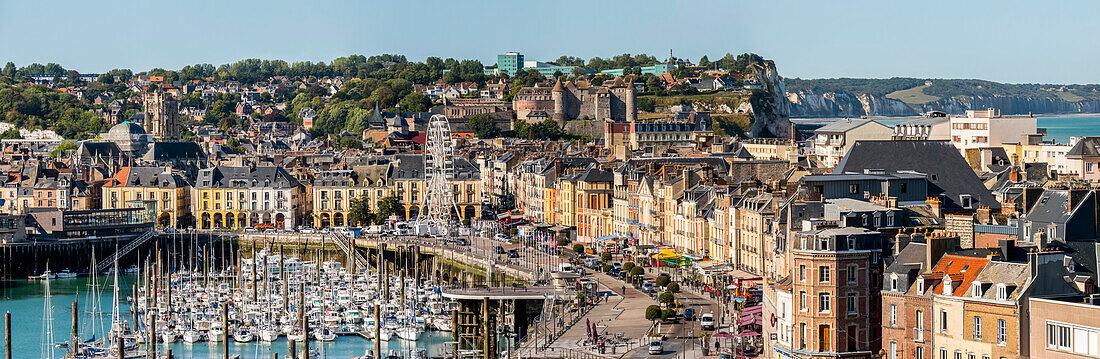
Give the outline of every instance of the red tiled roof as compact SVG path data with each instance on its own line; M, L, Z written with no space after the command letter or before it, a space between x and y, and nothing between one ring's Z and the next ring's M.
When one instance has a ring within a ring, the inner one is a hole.
M952 296L961 296L965 294L974 280L982 270L990 261L985 258L978 258L953 255L944 255L932 270L933 273L941 273L950 277L952 284ZM943 282L941 281L935 285L934 292L938 294L942 294L943 286ZM936 279L942 279L942 276Z

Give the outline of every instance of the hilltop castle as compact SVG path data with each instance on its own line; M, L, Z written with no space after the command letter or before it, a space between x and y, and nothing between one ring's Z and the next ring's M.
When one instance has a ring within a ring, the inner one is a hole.
M516 112L517 118L525 120L551 118L560 123L573 119L586 117L597 120L610 119L617 122L632 121L636 119L635 89L618 77L600 86L591 85L587 82L558 81L548 92L545 87L525 87L513 98L513 108Z

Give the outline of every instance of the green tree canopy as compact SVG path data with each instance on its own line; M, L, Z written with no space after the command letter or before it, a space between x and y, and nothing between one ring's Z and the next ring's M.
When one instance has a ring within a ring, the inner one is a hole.
M411 112L425 112L429 111L432 105L430 98L422 93L416 92L410 92L402 98L399 102L400 107L402 111Z
M50 154L50 156L55 158L59 158L65 154L66 154L77 149L78 145L74 142L65 141L59 144ZM0 134L0 137L3 137L3 134Z
M470 117L467 123L470 129L474 131L477 136L484 139L493 138L499 134L499 130L495 125L494 121L489 114L477 114Z
M645 313L645 317L647 320L654 321L661 319L661 312L662 314L661 308L657 305L651 305L646 308Z
M399 211L404 212L404 210L399 199L393 196L388 196L381 199L376 203L378 220L381 221L395 214Z

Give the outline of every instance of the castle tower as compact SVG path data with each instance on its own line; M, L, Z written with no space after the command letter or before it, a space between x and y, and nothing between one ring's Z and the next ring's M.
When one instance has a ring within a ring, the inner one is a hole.
M553 101L553 109L552 118L560 124L564 124L566 120L565 108L564 89L562 81L558 80L551 91L551 97Z
M635 122L637 117L636 97L635 88L633 84L633 78L629 78L626 84L626 90L623 96L623 101L625 105L626 113L626 122Z
M171 95L167 94L160 90L157 90L144 95L145 109L145 125L149 134L153 136L154 140L160 142L175 141L179 141L180 137L180 129L178 123L178 101Z

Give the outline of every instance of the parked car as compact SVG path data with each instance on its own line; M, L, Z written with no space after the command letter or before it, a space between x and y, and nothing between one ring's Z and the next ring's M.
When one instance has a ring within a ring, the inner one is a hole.
M663 354L663 344L661 338L652 338L648 347L648 355L659 355Z
M611 264L614 269L622 270L623 266L622 263L618 262L615 262Z
M711 313L704 313L700 318L700 323L703 330L714 330L715 326L714 315Z
M508 242L509 240L508 236L507 236L503 234L497 234L494 238L498 241L504 242Z
M458 245L463 246L467 246L470 244L469 243L466 239L462 238L455 238L451 239Z
M652 292L655 288L654 283L650 281L646 281L642 284L642 288L643 292Z
M516 249L512 249L507 251L507 253L510 258L516 258L521 257Z

